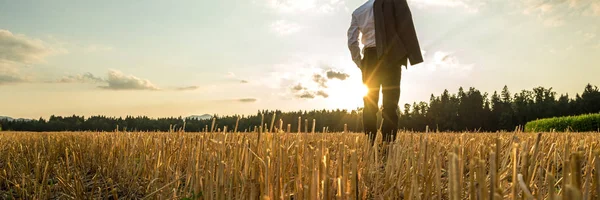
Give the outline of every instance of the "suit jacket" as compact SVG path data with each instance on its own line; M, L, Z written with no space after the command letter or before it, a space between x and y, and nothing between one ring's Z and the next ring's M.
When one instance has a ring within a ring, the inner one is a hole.
M423 62L423 58L415 30L411 12L408 6L407 0L375 0L373 7L375 22L376 45L378 57L389 65L403 65L407 66L407 59L412 66Z

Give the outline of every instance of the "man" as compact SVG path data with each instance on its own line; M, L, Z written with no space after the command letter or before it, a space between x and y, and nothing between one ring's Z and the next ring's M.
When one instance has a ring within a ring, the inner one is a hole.
M380 87L381 87L383 108L382 112L383 124L381 129L384 141L390 142L394 140L398 127L398 115L397 111L400 94L401 66L409 64L414 65L424 62L412 19L411 13L406 0L369 0L353 12L351 25L348 31L348 44L353 60L362 72L363 83L370 89L364 99L363 121L365 133L369 135L372 145L377 133L377 116ZM365 56L361 58L359 43L359 33L362 33L361 43L365 46L362 52Z

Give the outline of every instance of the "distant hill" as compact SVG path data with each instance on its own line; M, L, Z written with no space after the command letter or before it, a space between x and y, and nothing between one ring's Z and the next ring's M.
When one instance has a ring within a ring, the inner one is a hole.
M13 119L13 118L6 116L0 116L0 120L5 120L12 121Z
M212 117L212 115L208 114L205 114L201 115L193 115L185 118L187 119L191 119L204 120L211 119Z
M34 121L31 119L20 118L16 119L11 117L5 116L0 116L0 120L15 121Z

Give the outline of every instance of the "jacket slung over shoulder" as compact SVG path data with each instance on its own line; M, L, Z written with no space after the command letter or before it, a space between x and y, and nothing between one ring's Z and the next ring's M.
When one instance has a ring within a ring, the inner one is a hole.
M375 19L376 40L378 57L384 56L384 60L390 64L395 64L406 65L408 60L412 66L423 62L423 58L414 25L410 9L406 0L375 0L373 8Z

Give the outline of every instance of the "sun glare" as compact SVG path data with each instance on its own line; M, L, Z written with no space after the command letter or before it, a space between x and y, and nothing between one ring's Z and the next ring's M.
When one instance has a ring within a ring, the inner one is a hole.
M329 108L336 109L338 108L343 109L355 109L363 106L363 97L368 93L368 88L363 84L359 82L355 82L345 83L339 82L331 85L329 92L330 96L326 100L326 104Z
M362 84L357 88L357 93L360 94L361 97L363 97L367 95L368 91L368 87L366 85Z

